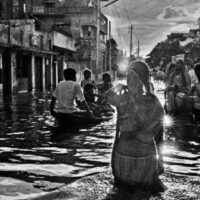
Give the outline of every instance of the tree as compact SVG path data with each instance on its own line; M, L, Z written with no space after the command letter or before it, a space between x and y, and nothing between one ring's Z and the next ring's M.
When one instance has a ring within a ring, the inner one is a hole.
M148 55L149 56L146 60L146 61L150 66L152 68L156 67L160 65L161 61L163 62L163 66L166 66L170 61L171 63L172 56L174 56L180 54L185 54L185 50L184 50L183 46L180 45L180 40L178 39L169 39L169 38L164 41L158 43L152 50Z

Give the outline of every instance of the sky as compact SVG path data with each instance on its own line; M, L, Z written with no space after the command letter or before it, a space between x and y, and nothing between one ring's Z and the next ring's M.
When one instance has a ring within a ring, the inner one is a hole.
M127 55L129 55L130 49L130 29L131 23L133 26L133 52L136 52L138 41L140 42L140 55L145 56L150 53L152 49L157 43L162 41L166 39L168 34L175 32L184 32L188 33L189 29L195 28L199 27L198 23L198 19L200 16L200 0L118 0L116 3L112 4L107 7L103 6L107 3L101 3L101 10L107 17L111 21L112 31L112 37L116 40L118 44L118 48L123 50L127 52ZM110 0L107 2L111 2L114 0Z

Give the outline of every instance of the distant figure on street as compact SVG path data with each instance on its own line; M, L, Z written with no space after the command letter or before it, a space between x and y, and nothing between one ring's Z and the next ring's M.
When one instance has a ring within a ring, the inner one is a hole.
M130 64L127 76L127 86L119 84L109 90L106 94L106 98L108 102L117 108L117 116L116 135L112 155L112 161L111 161L113 173L115 180L115 184L119 187L126 187L131 188L132 191L138 191L137 196L137 200L149 197L153 194L162 192L166 189L159 178L159 174L163 173L162 156L161 152L159 149L160 144L162 143L163 127L162 119L164 115L164 111L159 101L155 95L150 92L150 83L149 70L147 64L141 61L135 61ZM158 152L157 149L156 143L158 146Z
M181 107L186 103L185 100L187 100L187 95L189 92L191 88L191 84L190 77L188 71L187 71L183 60L182 59L178 59L176 63L175 69L173 74L170 77L168 91L168 102L169 112L176 113L176 111L180 110Z
M169 63L167 66L167 68L165 74L164 83L165 81L165 88L164 95L167 100L168 98L168 93L170 90L170 80L173 78L171 78L174 73L176 66L174 63ZM172 108L169 108L169 110L172 110Z

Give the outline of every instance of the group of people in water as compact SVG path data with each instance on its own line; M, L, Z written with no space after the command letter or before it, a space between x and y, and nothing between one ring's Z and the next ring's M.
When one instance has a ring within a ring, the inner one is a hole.
M107 72L103 73L102 77L102 81L98 84L95 83L94 79L92 79L92 74L91 70L87 69L85 69L83 73L84 74L84 78L81 82L81 86L83 90L84 96L86 101L89 105L89 106L92 110L93 111L95 116L100 116L100 113L104 111L114 111L105 100L105 94L112 86L112 82L111 78L110 73Z
M104 100L105 92L112 87L110 74L106 72L102 76L102 82L98 84L95 83L94 79L92 79L92 74L91 70L87 69L84 70L84 77L80 85L76 80L76 70L72 68L68 68L63 71L64 80L60 81L56 87L55 91L54 91L50 106L50 111L53 116L57 115L67 114L65 113L72 114L77 114L85 116L94 117L98 117L101 110L101 106L105 106L107 104Z
M81 83L81 85L78 84L75 77L76 73L74 69L69 68L64 70L64 81L59 82L54 92L50 107L51 114L54 116L59 113L67 112L71 113L84 112L76 109L73 103L78 99L81 104L85 106L86 112L89 116L94 117L88 105L92 102L93 104L95 93L92 91L98 86L99 93L97 94L98 100L96 101L104 101L116 107L117 112L116 133L113 147L111 164L115 182L115 187L129 189L137 191L134 198L135 200L148 199L151 195L166 191L165 188L158 176L164 171L162 159L161 146L163 139L163 123L164 109L156 96L152 93L152 84L150 80L150 73L148 65L144 62L140 61L135 61L130 63L127 75L127 85L117 84L113 88L109 74L103 74L103 82L97 86L91 77L90 71L86 70L84 73L84 79ZM56 99L59 103L56 112L54 110ZM89 88L85 87L90 84Z
M185 63L182 59L178 59L176 63L170 63L168 66L166 70L165 82L166 86L165 87L166 107L165 107L167 112L174 115L181 114L185 115L186 114L193 120L197 123L199 115L198 113L200 109L200 85L199 87L200 79L200 63L196 63L194 64L192 60L186 60Z

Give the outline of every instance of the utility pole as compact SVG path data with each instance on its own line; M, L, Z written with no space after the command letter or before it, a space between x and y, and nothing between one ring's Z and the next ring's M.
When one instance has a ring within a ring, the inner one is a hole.
M112 66L111 57L112 59L111 54L111 23L109 20L109 46L108 47L109 51L108 56L109 54L109 72L111 73L112 68L111 64Z
M97 39L96 44L96 60L95 75L95 79L98 80L98 75L97 70L99 66L99 62L100 46L100 0L96 0L96 22L97 26L96 41Z
M137 53L137 57L139 60L140 48L140 41L138 39L138 44Z
M133 29L133 25L131 25L130 30L130 61L131 59L133 46L133 42L132 39L133 41L132 35Z

